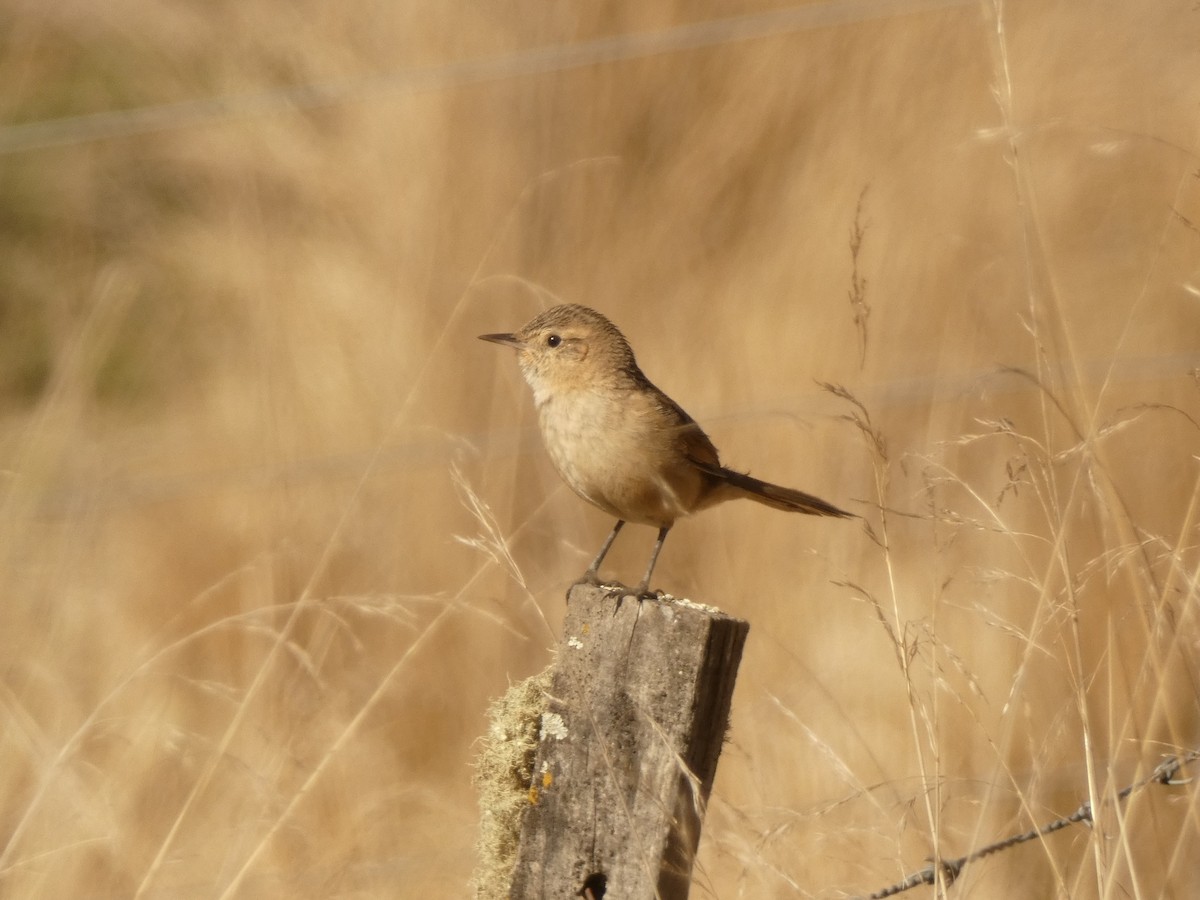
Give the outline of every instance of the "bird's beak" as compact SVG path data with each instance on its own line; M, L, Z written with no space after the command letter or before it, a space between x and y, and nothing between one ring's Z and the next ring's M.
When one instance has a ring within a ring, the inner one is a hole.
M526 345L524 341L520 340L516 334L508 333L498 333L496 334L486 334L478 336L480 340L491 342L508 346L518 350L524 349Z

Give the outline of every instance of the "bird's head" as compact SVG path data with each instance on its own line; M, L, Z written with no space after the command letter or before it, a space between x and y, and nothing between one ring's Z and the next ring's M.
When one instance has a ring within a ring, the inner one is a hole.
M638 371L632 350L621 332L603 315L585 306L565 304L552 307L535 317L517 332L480 335L480 339L509 346L516 350L522 374L533 390L538 406L556 394L608 385Z

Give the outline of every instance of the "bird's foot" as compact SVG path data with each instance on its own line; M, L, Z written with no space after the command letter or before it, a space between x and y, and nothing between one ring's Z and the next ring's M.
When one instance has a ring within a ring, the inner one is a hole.
M586 585L597 587L607 592L627 594L631 593L631 589L619 581L605 581L599 578L595 573L586 572L579 580L575 582L573 586Z
M656 589L650 589L642 584L632 588L619 581L605 581L598 578L592 573L586 573L572 586L585 585L593 586L617 597L621 601L630 598L635 599L640 602L649 600L660 601L667 596L663 591Z
M640 601L651 600L661 600L665 595L663 591L655 589L649 589L646 584L640 584L636 588L630 589L626 589L627 593L626 596L632 596Z
M657 590L650 590L641 585L631 588L621 584L615 585L606 585L604 589L613 591L617 601L615 610L620 610L623 603L629 599L636 600L639 608L643 602L648 601L660 602L667 595Z

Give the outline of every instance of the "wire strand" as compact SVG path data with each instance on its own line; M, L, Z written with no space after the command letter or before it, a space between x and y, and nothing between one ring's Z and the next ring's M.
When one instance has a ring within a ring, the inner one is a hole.
M255 93L216 97L0 126L0 155L199 126L239 118L249 118L355 102L370 96L445 90L469 85L556 72L777 36L797 31L954 7L974 6L973 0L831 0L762 13L683 25L657 31L604 37L572 44L550 45L498 56L407 69L381 76L329 81Z
M868 895L867 900L882 900L924 884L931 885L936 883L939 869L947 884L955 881L966 865L990 855L1052 833L1080 822L1093 823L1094 815L1091 802L1085 801L1075 812L1043 825L990 844L959 858L950 860L937 859L923 869L908 876L902 880ZM1182 754L1170 756L1157 766L1150 776L1124 788L1115 795L1115 802L1122 802L1135 792L1151 784L1172 785L1184 784L1187 780L1180 780L1182 769L1200 759L1200 750L1190 749Z

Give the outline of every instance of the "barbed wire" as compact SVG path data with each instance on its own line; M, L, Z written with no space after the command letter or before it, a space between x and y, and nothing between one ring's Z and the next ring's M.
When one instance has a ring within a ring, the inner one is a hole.
M923 869L908 876L901 881L868 895L864 900L883 900L922 885L933 885L937 880L939 873L947 884L953 883L967 865L990 855L1055 832L1080 822L1094 824L1094 813L1091 801L1086 801L1074 812L1043 825L990 844L957 859L933 861ZM1175 785L1188 783L1191 779L1178 779L1179 773L1186 766L1200 759L1200 750L1192 749L1180 755L1169 756L1157 766L1149 777L1123 788L1116 795L1115 802L1122 802L1132 794L1151 784Z
M682 25L651 32L624 34L565 44L549 45L493 57L412 68L381 76L300 85L262 92L201 99L0 126L0 155L202 125L219 121L331 106L363 99L368 95L433 91L510 78L570 70L603 63L615 62L776 36L802 30L974 4L972 0L829 0L761 13Z

